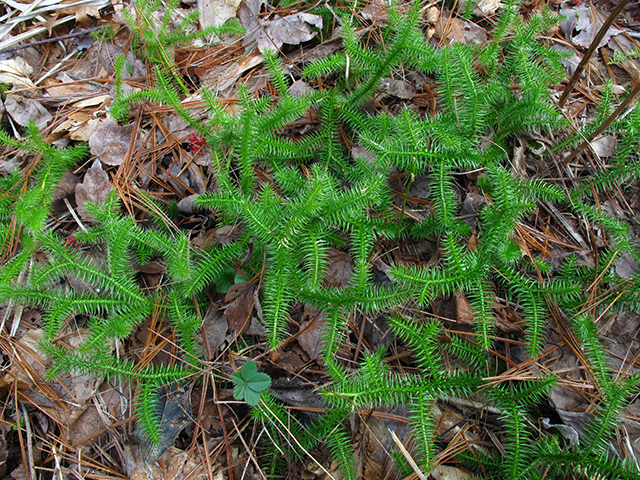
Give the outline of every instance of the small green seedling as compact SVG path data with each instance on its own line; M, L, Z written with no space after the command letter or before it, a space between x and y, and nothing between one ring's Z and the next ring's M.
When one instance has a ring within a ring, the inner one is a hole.
M231 375L231 379L235 385L234 392L235 399L240 401L243 400L250 406L255 406L259 403L260 397L260 393L268 388L271 384L271 379L266 373L257 373L257 366L252 360L244 364L241 370Z

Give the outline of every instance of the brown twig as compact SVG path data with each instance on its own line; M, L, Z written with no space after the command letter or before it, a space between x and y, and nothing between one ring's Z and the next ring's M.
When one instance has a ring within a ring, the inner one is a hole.
M621 114L628 105L640 92L640 83L638 83L627 97L609 117L576 148L572 152L563 162L562 167L565 168L592 140L609 127L614 120Z
M629 0L620 0L598 32L578 66L558 102L559 107L562 108L572 90L590 59L593 54L618 15L624 8L628 4Z
M0 53L7 53L24 49L26 48L44 44L53 43L59 41L77 37L82 36L88 33L104 28L104 26L97 26L89 28L80 30L75 32L60 36L41 40L32 42L25 44L6 48L0 51Z

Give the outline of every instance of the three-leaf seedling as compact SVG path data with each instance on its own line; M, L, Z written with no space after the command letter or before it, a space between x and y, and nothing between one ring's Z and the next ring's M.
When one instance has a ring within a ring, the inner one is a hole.
M271 383L270 377L266 374L257 372L257 365L252 361L248 361L242 366L241 370L232 374L231 379L235 385L234 392L235 399L240 401L244 400L249 406L256 406L260 400L260 393L270 387Z

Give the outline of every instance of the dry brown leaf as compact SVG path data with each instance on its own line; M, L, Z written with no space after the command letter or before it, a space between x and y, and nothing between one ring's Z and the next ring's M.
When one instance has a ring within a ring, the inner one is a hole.
M349 281L353 272L353 261L351 257L348 253L342 252L335 249L330 249L329 254L329 262L325 282L326 285L332 287L344 287Z
M312 30L312 26L322 30L323 21L321 16L301 12L283 17L276 15L273 20L258 20L257 15L262 2L253 2L253 5L243 5L238 13L241 24L248 32L243 39L243 45L247 47L257 44L259 51L277 51L285 44L296 45L310 40L318 34Z
M180 200L177 205L177 209L181 212L187 214L193 214L201 208L196 205L194 201L199 195L195 194L192 194Z
M360 11L360 15L361 15L363 19L371 21L373 25L378 26L383 26L387 25L389 18L388 13L389 5L386 1L382 0L372 0Z
M208 230L191 241L197 247L204 250L215 243L225 245L238 240L244 235L244 230L242 226L238 225L227 225Z
M264 57L257 53L245 56L231 66L227 65L220 65L208 70L201 79L203 86L214 89L220 95L225 96L228 90L234 86L238 78L246 71L257 66L264 61Z
M103 381L94 376L86 375L71 375L56 382L45 382L44 378L50 359L40 351L38 344L44 337L41 329L27 331L24 336L14 344L15 358L6 374L0 380L0 388L13 388L16 381L19 392L18 397L19 401L36 405L50 417L60 424L69 427L80 417L87 407L87 402L96 392ZM79 331L69 339L70 346L77 348L86 336L88 331Z
M92 118L80 124L76 125L69 129L69 136L71 140L78 141L87 142L96 131L105 123L104 119Z
M191 188L196 192L196 194L204 193L206 189L206 183L203 172L201 167L194 162L193 162L188 165L187 170L188 170L191 184Z
M0 432L0 477L4 478L6 471L6 464L8 457L8 452L7 443L4 434Z
M21 167L21 159L16 156L7 159L6 156L0 160L0 175L6 176L12 174Z
M363 478L367 480L378 480L390 476L386 470L390 467L389 456L389 451L396 450L395 444L391 438L390 431L394 432L403 444L409 444L410 430L392 417L405 417L408 413L403 405L395 408L381 407L375 409L379 412L390 413L388 417L381 415L361 416L360 421L356 424L359 431L355 432L361 437L362 447L357 449L356 460L363 472Z
M487 34L485 29L472 22L464 21L458 18L454 18L450 19L446 17L442 17L435 24L435 32L447 45L455 42L477 44L481 45L487 43Z
M502 6L502 2L499 0L480 0L475 4L474 13L481 15L491 15L495 13Z
M487 44L488 38L486 29L473 22L464 22L463 27L463 33L466 43L481 45Z
M601 158L607 158L612 156L615 151L617 147L617 142L616 138L612 135L605 135L597 138L590 143L591 147L597 155Z
M449 442L457 435L460 430L460 425L464 425L465 416L461 413L455 411L445 406L434 405L432 415L437 420L438 432L438 436L445 442Z
M99 157L100 161L107 165L117 166L121 164L129 148L130 140L133 133L133 124L123 126L119 126L117 122L113 121L109 121L96 130L91 136L89 140L90 153Z
M95 42L88 50L85 56L85 61L75 63L68 73L80 78L98 77L103 78L107 77L113 73L115 58L123 51L120 47L108 42ZM120 26L112 22L108 24L115 30L119 30ZM123 79L131 76L125 68L123 74ZM137 76L138 71L133 71L134 75Z
M624 279L631 279L635 276L638 271L640 267L638 263L629 252L625 252L616 260L615 265L615 270L617 275Z
M149 262L137 268L136 271L140 273L148 274L153 275L162 274L166 272L166 266L163 265L157 262Z
M52 116L42 104L35 99L28 98L13 94L8 94L5 100L4 104L6 111L13 119L17 123L22 126L26 126L32 120L40 130L46 127Z
M228 411L227 407L223 404L219 404L211 397L206 398L200 415L200 407L202 400L202 389L193 388L191 404L192 404L192 414L193 418L197 419L200 427L208 434L216 433L222 431L223 427L223 423L220 418L219 407L223 412L223 417Z
M457 42L462 43L467 43L464 32L464 22L458 18L449 19L445 17L441 17L435 25L436 33L437 36L448 44Z
M100 19L100 9L110 5L110 0L95 0L91 2L80 2L82 1L74 2L58 2L61 3L71 4L56 11L62 14L70 14L75 15L76 21L80 26L85 27L92 21L91 16L94 19Z
M80 181L79 177L68 170L63 176L54 189L52 195L53 200L60 200L69 196L75 192L76 187Z
M91 119L91 117L88 113L84 112L75 112L67 116L66 120L60 123L51 133L59 133L67 131L72 128Z
M464 480L468 479L477 478L472 474L466 470L455 467L443 465L438 465L432 471L431 469L430 475L436 480Z
M620 53L623 59L617 64L622 68L627 71L630 75L636 79L640 79L640 60L637 58L629 58L629 53L637 51L638 43L626 33L616 35L612 36L607 46L613 50L614 55ZM624 93L626 89L616 85L613 86L615 93Z
M417 92L415 87L409 83L402 80L394 79L384 79L381 84L379 88L382 91L390 95L403 99L411 99L415 96Z
M216 239L215 234L215 229L211 229L206 231L194 238L192 240L193 245L200 249L205 250L214 243Z
M69 444L74 446L83 445L90 446L95 437L93 437L96 433L103 428L108 426L100 416L95 406L91 405L86 409L78 419L73 428L67 430L68 434L66 439Z
M227 304L225 313L230 329L240 333L244 333L248 330L251 323L252 314L255 303L254 301L255 287L244 282L240 282L230 287L225 297L225 301Z
M461 291L457 290L454 295L455 304L456 312L457 322L467 325L471 325L473 321L473 316L471 307L469 302L466 297Z
M277 51L283 44L296 45L310 40L316 36L317 32L312 31L311 25L321 30L323 26L323 21L322 16L304 13L296 13L296 14L281 18L277 18L268 25L266 34L258 39L258 48L261 50L268 50Z
M83 182L76 186L75 195L78 211L83 219L88 220L92 220L85 207L85 202L91 202L98 205L103 204L112 188L107 175L103 170L99 159L96 159L89 170L86 173Z
M157 387L157 396L153 402L153 407L157 416L159 442L151 442L142 432L139 424L133 434L140 440L140 454L147 464L152 464L159 460L167 451L175 445L176 439L182 430L193 422L192 414L191 395L193 386L193 382L180 381Z
M16 480L30 480L31 478L30 472L29 474L26 469L23 462L17 468L12 471L9 477L9 479Z
M506 333L512 333L518 336L523 335L523 330L522 325L524 325L524 319L511 307L499 304L495 304L494 309L496 313L495 320L495 324L498 329Z
M173 447L168 449L158 462L150 463L145 462L140 453L138 444L132 445L123 445L123 449L125 464L127 475L130 480L170 480L188 478L191 480L204 480L209 478L204 467L205 463L197 456L197 451L183 451ZM220 480L222 477L214 477L216 480Z
M162 172L158 177L169 183L174 190L182 194L186 194L186 191L191 185L189 174L187 170L183 171L177 163L173 163L169 171Z
M161 284L165 274L166 270L166 266L156 262L151 262L137 269L138 272L144 275L141 279L141 286L144 288L155 288Z
M206 336L207 341L211 355L215 356L216 352L224 343L227 337L227 332L229 328L228 323L223 310L218 304L212 303L209 307L204 317L202 327Z
M242 0L198 0L197 3L198 9L200 13L199 18L200 24L202 28L213 26L217 27L222 25L228 20L236 17L237 10Z
M309 63L325 57L339 50L342 46L343 42L342 33L338 27L330 39L313 48L302 52L302 57L305 63ZM361 31L356 31L354 36L358 37L362 35Z
M305 82L301 80L297 80L289 87L288 91L291 96L298 97L310 93L314 91L313 87L312 87Z
M27 331L23 337L18 340L15 346L15 351L18 355L16 363L14 362L4 376L0 377L0 389L13 388L14 382L17 382L18 389L32 390L36 388L33 379L43 379L49 360L40 351L38 344L43 338L43 333L41 329Z
M88 141L91 137L107 120L100 118L94 118L88 113L83 111L79 111L68 116L66 120L61 123L54 129L52 133L61 133L66 131L69 132L69 138L76 141Z
M241 25L249 34L253 32L254 28L259 27L258 17L263 6L266 2L266 0L245 0L241 5L237 12L238 19Z
M326 315L309 305L305 305L303 317L308 319L300 323L300 333L297 338L299 344L313 361L321 357L321 343L324 329L323 324Z
M561 9L559 14L565 18L561 22L561 27L566 39L575 45L587 47L591 44L606 19L606 15L600 12L597 8L589 6L576 6L568 9ZM599 48L607 44L612 36L619 34L621 30L613 26L611 26L597 47Z
M440 9L436 6L432 6L428 8L427 8L424 13L424 19L427 24L434 24L439 20L440 16Z
M238 240L244 235L244 228L240 225L225 225L214 229L214 236L217 240L219 244L225 245Z
M75 108L80 109L93 106L98 106L102 105L106 102L111 102L111 96L106 94L104 95L99 95L77 101L71 105Z
M36 88L29 76L33 73L33 69L22 57L16 57L14 58L0 61L0 83L12 85L19 88Z

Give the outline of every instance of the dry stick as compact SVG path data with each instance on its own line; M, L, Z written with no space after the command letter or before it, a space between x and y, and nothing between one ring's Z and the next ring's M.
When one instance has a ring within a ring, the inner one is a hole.
M410 465L416 475L422 480L427 480L426 476L422 472L418 466L415 461L407 450L404 445L399 439L394 431L388 428L388 431L399 449L401 453Z
M27 465L29 465L27 450L25 446L22 431L20 424L21 417L19 411L18 404L17 391L18 391L17 387L18 383L16 378L13 385L14 395L13 397L15 404L16 428L18 433L18 437L23 464L25 472L29 480L36 480L35 478L28 474Z
M587 51L576 69L569 83L565 89L558 103L559 107L562 108L574 86L577 82L580 76L599 44L606 34L618 15L629 2L629 0L621 0L612 11L607 19L600 29L591 43Z
M95 27L92 27L74 32L68 34L36 41L21 45L6 48L0 51L0 53L6 53L16 51L30 47L43 44L51 43L59 41L73 38L85 35L94 31L104 28L104 26L99 26Z
M613 121L617 118L640 91L640 83L637 83L631 92L612 114L588 137L563 161L562 167L566 168L569 163L597 136L609 127Z
M27 414L26 408L24 404L21 404L24 422L25 427L27 436L27 447L28 461L29 475L32 480L36 480L38 478L36 475L34 459L33 448L33 436L30 423L30 420ZM20 428L19 424L17 428ZM25 466L26 471L27 466Z
M261 468L255 457L251 452L251 450L248 446L243 437L240 430L239 430L237 425L231 417L231 421L236 431L241 442L245 448L248 454L249 458L256 467L257 470L260 474L263 479L268 480Z

